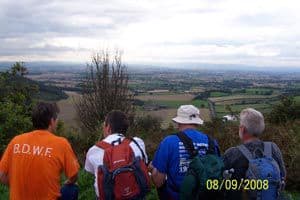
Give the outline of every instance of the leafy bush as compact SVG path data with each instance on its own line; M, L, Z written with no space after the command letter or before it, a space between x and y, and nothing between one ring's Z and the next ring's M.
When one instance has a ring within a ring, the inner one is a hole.
M4 102L0 102L0 152L3 152L6 146L13 137L25 131L29 131L32 127L32 125L31 118L27 115L29 114L24 113L24 109L23 105L19 105L14 103L10 101L6 101Z
M94 185L94 176L88 173L83 170L80 170L79 175L78 181L79 189L79 200L91 200L96 198L95 194Z
M8 187L1 184L0 185L0 199L3 200L8 200L9 198L9 196Z
M34 101L32 95L36 93L36 88L30 86L25 83L21 83L17 81L15 81L18 76L17 69L23 70L19 73L23 74L26 70L19 65L15 65L18 67L12 69L12 72L0 72L0 145L0 154L2 153L5 147L12 138L16 135L29 130L32 128L31 119L31 112Z
M57 127L56 134L63 137L67 138L73 148L74 151L77 156L78 159L81 164L84 164L86 154L89 148L95 144L100 138L102 135L100 129L98 133L90 134L86 131L85 135L77 129L71 128L66 128L64 123L63 121L59 121Z
M286 123L288 121L292 121L300 117L300 104L297 104L293 97L289 96L281 96L281 99L279 104L275 105L270 113L267 117L270 122L276 124Z
M136 117L136 120L135 118L134 123L129 132L138 133L149 133L162 130L161 129L161 124L162 120L160 117L150 116L152 115L148 115L144 116Z

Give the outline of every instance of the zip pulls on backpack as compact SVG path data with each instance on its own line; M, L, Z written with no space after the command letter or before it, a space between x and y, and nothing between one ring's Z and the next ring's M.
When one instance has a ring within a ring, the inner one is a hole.
M235 171L232 167L231 169L227 170L226 169L223 173L223 178L226 179L231 179L232 175Z

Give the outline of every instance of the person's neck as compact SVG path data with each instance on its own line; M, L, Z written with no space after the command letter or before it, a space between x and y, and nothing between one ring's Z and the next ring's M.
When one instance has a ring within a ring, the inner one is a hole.
M195 129L197 128L193 125L185 125L185 126L180 128L179 130L182 131L189 129Z
M49 127L50 128L43 130L46 131L47 131L51 133L54 133L53 129Z
M243 142L244 144L248 143L259 140L257 137L254 137L253 136L249 137L243 138Z
M108 137L109 136L113 134L111 133L104 133L104 138Z
M52 133L51 129L42 129L36 128L38 129L34 129L34 131L44 132L48 132Z

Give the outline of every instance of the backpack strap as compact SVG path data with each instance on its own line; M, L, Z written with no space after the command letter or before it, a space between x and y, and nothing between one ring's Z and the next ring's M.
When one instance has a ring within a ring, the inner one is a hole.
M146 157L144 152L136 140L132 137L130 139L133 143L134 141L134 143L138 148L140 151L142 155L142 159L143 157L144 162L146 162Z
M131 142L131 140L127 138L124 138L122 142L120 143L128 145L128 147Z
M207 154L215 154L215 143L213 139L208 135L207 134L208 142L208 149Z
M95 145L100 148L105 150L106 149L110 148L114 145L111 145L111 144L104 141L100 141L95 144Z
M130 140L126 138L122 139L124 140L122 142L120 137L118 140L112 142L112 144L109 143L104 141L103 140L96 143L95 145L100 148L104 149L104 150L112 147L115 146L116 141L117 142L121 143L120 144L125 142L126 143L129 145L131 141L132 140Z
M118 144L118 145L122 143L122 139L120 136L118 139L111 142L111 145L114 146L117 144Z
M264 142L264 153L263 151L264 156L271 157L272 157L272 143L270 142Z
M185 133L181 131L182 132L180 132L176 134L180 140L183 144L185 148L188 152L189 154L192 158L198 155L198 152L194 147L192 139L189 138Z
M245 156L248 161L249 161L253 159L253 155L252 154L244 144L238 146L237 147L241 153Z

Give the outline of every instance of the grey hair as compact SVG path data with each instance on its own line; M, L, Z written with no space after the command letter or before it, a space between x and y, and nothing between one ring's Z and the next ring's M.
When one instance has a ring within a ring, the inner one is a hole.
M264 118L261 112L258 111L252 108L249 108L242 110L240 114L240 125L244 126L246 128L247 132L255 136L257 136L261 134L264 131L265 127Z

